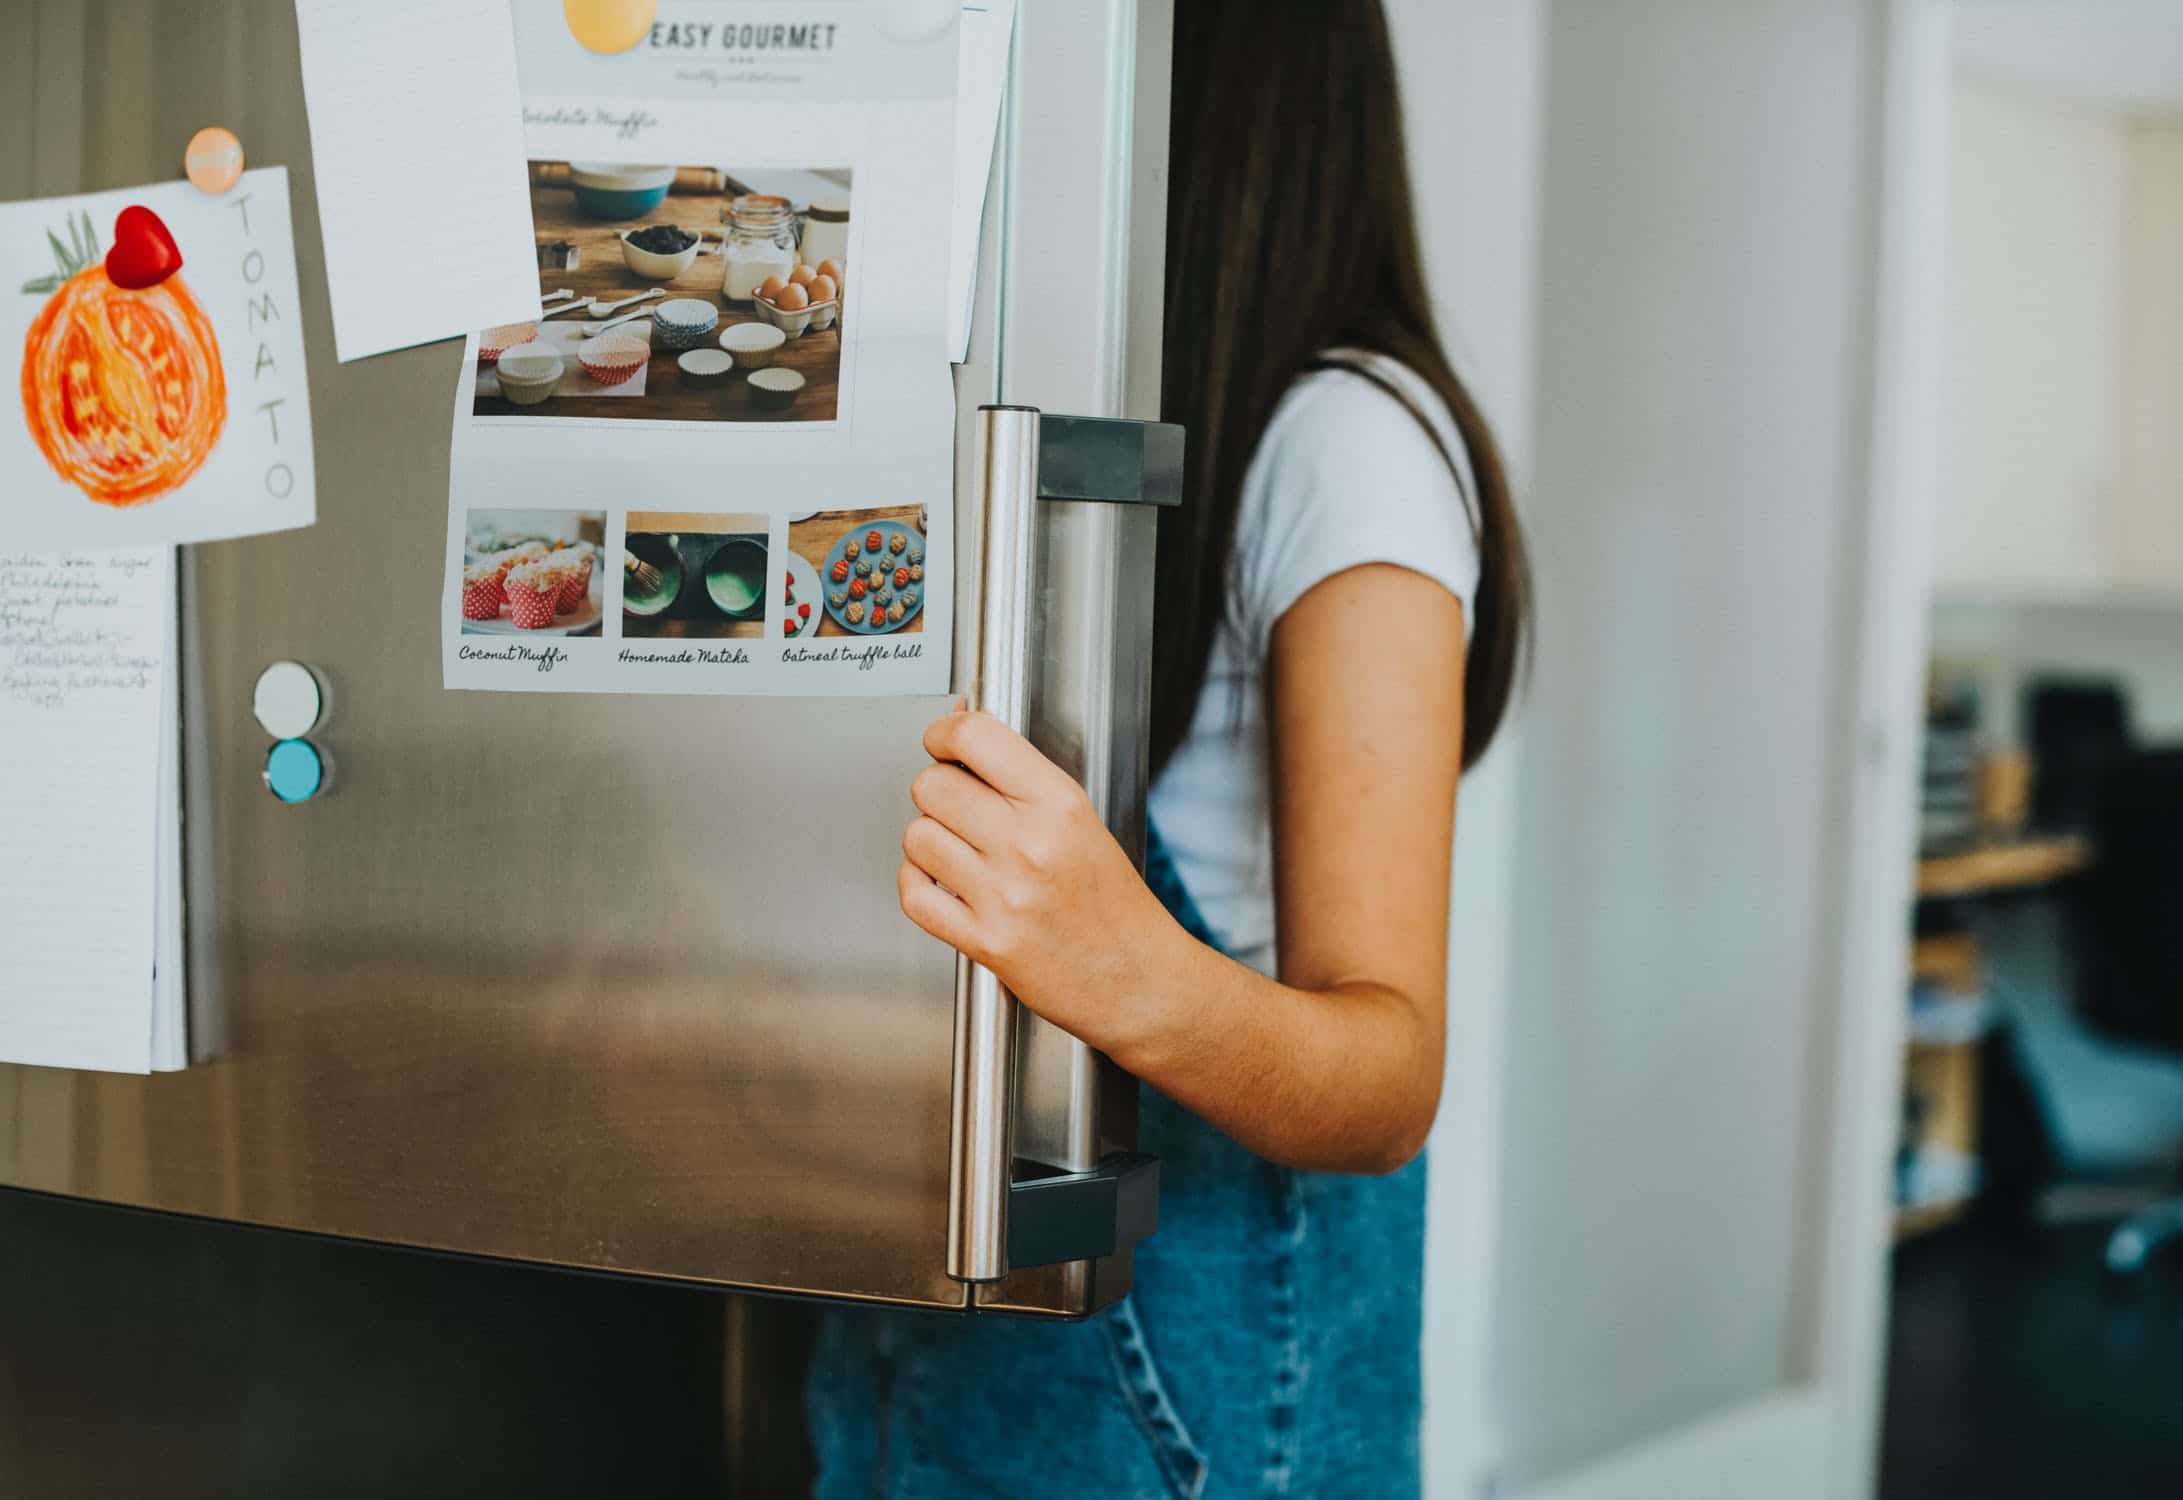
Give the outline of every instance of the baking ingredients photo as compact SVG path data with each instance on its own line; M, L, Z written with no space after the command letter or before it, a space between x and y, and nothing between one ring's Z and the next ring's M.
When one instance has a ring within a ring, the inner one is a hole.
M606 526L603 512L481 509L467 513L458 605L462 635L527 635L600 636L605 582L600 566Z
M768 594L781 586L769 562L767 517L761 514L632 511L628 515L618 564L622 575L622 633L625 638L761 638L766 632Z
M538 320L481 331L469 388L471 416L480 420L581 418L657 422L823 422L837 419L849 282L850 174L848 170L543 161L529 163L541 296Z
M819 594L812 630L783 632L824 636L864 636L919 633L922 629L927 560L923 506L909 505L853 510L822 511L790 522L787 539L790 556L812 568Z

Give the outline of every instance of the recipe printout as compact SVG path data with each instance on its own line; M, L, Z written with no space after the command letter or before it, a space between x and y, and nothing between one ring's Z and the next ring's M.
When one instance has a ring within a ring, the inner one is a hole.
M472 332L456 386L441 612L446 687L515 691L881 695L944 692L952 663L954 398L946 345L958 12L951 0L876 0L819 6L766 0L661 0L654 22L629 51L589 53L572 36L559 0L517 0L514 12L540 300L536 317Z

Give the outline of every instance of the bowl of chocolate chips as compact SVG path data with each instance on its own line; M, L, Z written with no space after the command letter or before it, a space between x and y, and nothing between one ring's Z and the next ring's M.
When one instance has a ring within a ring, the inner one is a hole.
M652 280L669 281L686 270L700 251L703 237L698 232L669 224L654 224L623 232L619 237L626 264L638 276Z

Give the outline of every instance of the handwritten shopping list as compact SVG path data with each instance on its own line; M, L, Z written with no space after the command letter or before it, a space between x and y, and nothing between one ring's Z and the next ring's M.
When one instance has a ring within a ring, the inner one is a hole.
M233 190L214 197L185 182L0 205L0 351L15 352L14 397L0 395L0 534L14 547L134 547L216 539L308 525L316 511L305 358L285 168L247 171Z
M174 567L171 548L95 552L0 553L0 1061L144 1073L152 1066L163 690L167 677Z

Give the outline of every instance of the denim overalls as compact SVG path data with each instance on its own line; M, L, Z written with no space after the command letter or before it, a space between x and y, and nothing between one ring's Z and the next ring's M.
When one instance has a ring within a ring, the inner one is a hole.
M1159 1231L1137 1248L1133 1293L1108 1311L1076 1324L847 1309L828 1313L807 1388L820 1500L956 1500L960 1497L1112 1497L1116 1500L1216 1500L1253 1495L1406 1500L1419 1494L1419 1382L1424 1160L1381 1178L1299 1172L1267 1163L1148 1087L1140 1098L1140 1147L1162 1159ZM1153 830L1148 844L1147 883L1190 933L1218 947Z

